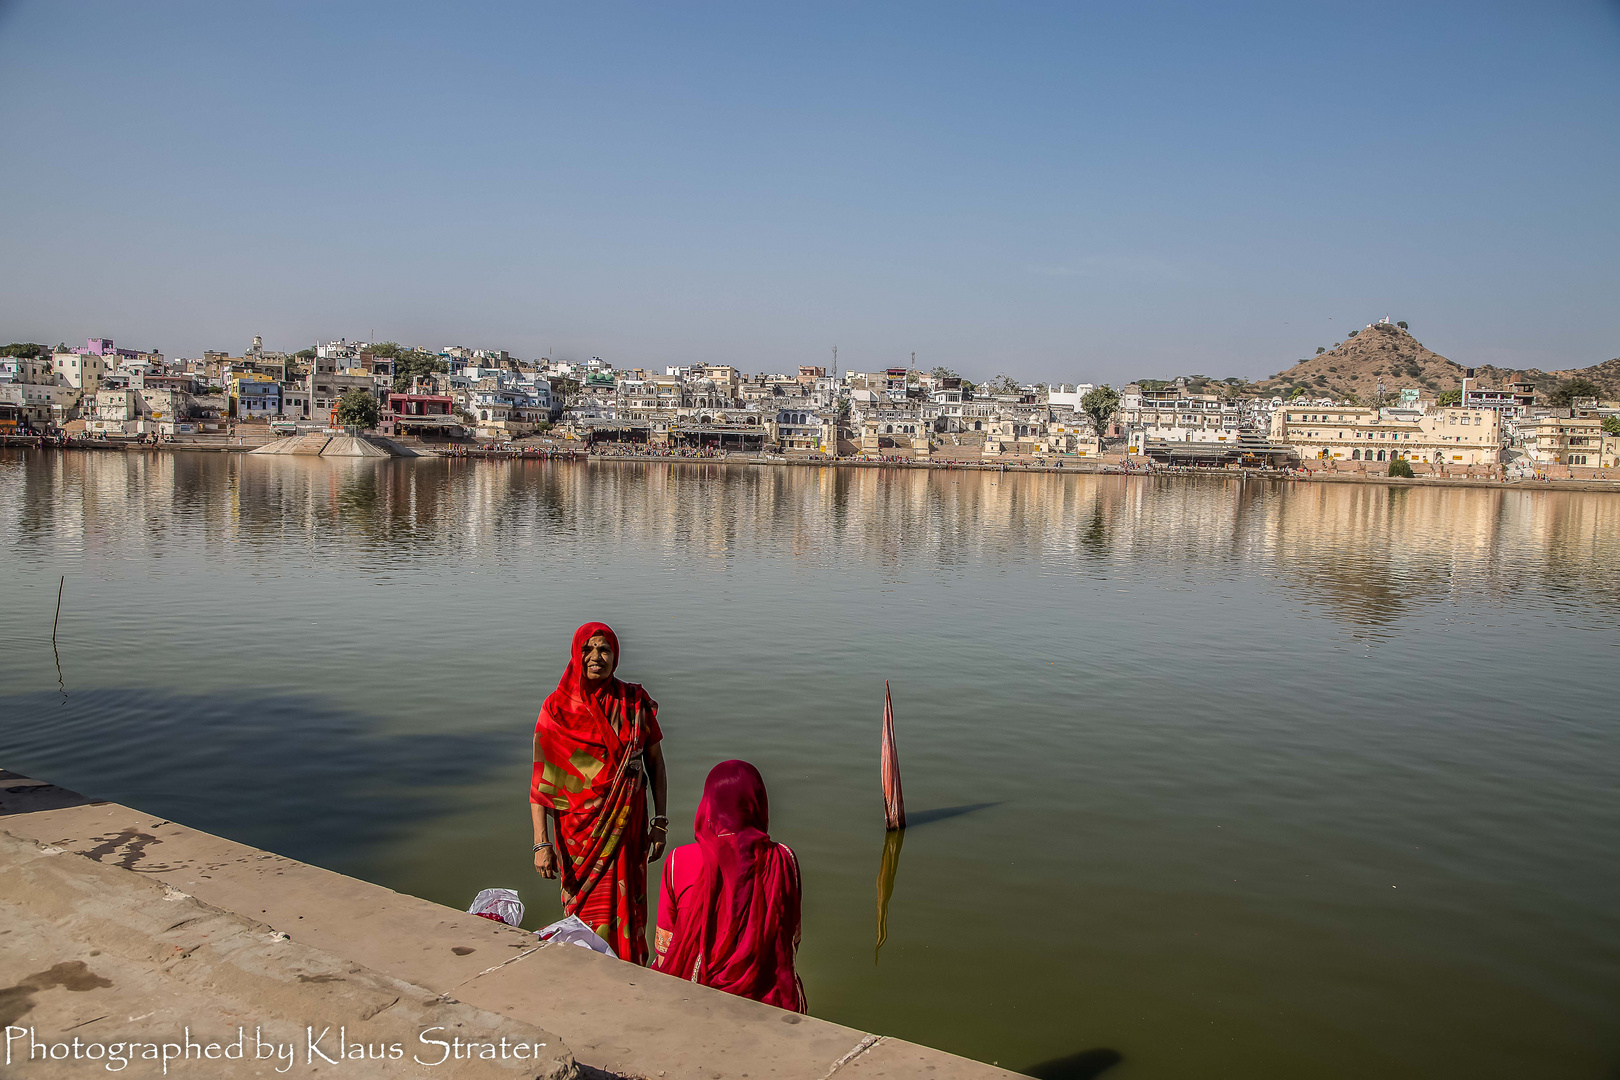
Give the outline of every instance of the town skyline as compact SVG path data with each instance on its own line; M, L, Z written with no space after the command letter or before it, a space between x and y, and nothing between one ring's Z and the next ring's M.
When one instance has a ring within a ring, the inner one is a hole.
M210 352L228 353L248 338L264 343L263 348L291 354L341 340L356 344L391 344L444 356L447 350L499 353L526 361L579 363L598 358L617 369L727 365L741 372L780 373L806 364L844 371L880 370L899 366L928 372L942 367L979 385L1004 377L1026 384L1078 383L1119 386L1144 380L1156 381L1198 376L1214 382L1263 383L1325 351L1336 350L1370 326L1393 320L1387 314L1359 326L1346 318L1338 330L1339 337L1300 351L1300 356L1248 364L1253 373L1201 369L1195 363L1182 370L1129 371L1111 378L1078 368L1062 370L1052 377L1034 377L1012 357L1001 367L964 368L907 350L896 356L877 356L836 344L826 346L818 358L808 351L789 362L751 364L746 358L712 357L695 361L678 359L682 351L649 356L616 357L589 347L579 350L549 348L530 354L501 342L470 341L453 334L417 340L368 328L366 335L318 334L298 344L255 332L192 350L169 350L158 343L148 344L119 334L91 333L67 337L57 334L25 334L0 323L0 340L37 343L48 350L56 347L47 339L56 336L58 346L75 349L80 341L108 340L139 347L141 353L160 353L170 358L201 357ZM1492 368L1500 371L1539 370L1528 364L1501 365L1452 355L1443 347L1433 351L1461 368ZM1567 371L1596 367L1620 355L1620 346L1605 355L1570 360L1546 370Z
M319 335L462 342L529 355L603 355L623 364L720 362L768 370L824 361L833 342L858 367L918 360L988 377L1017 365L1025 378L1121 381L1155 371L1260 377L1384 314L1411 321L1442 352L1468 364L1551 369L1599 363L1620 349L1620 225L1611 190L1620 165L1620 17L1612 4L1580 2L1549 11L1446 3L1333 10L1264 3L1240 9L991 8L578 10L497 3L457 14L404 4L384 18L348 4L276 8L18 4L0 8L0 57L9 77L0 115L20 156L0 177L9 337L106 335L189 356L253 333L283 344ZM60 79L65 56L140 57L140 79ZM221 60L255 78L218 78Z

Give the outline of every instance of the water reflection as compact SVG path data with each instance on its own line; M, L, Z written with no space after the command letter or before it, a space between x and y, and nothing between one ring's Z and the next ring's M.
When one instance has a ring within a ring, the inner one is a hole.
M1056 572L1109 574L1147 562L1183 567L1205 585L1260 561L1307 606L1374 634L1461 589L1509 598L1526 585L1581 590L1586 600L1619 605L1620 500L1600 494L1488 489L1441 490L1242 481L758 467L697 464L331 460L195 454L11 453L1 460L0 528L17 538L20 553L34 557L137 547L158 558L170 531L196 528L210 544L282 551L292 541L312 552L340 550L373 566L428 555L526 561L565 543L588 541L597 550L657 544L683 559L713 559L720 570L737 553L782 545L805 569L833 571L853 559L900 573L919 567L946 570L979 561L1034 563Z
M888 910L898 872L901 852L903 848L906 828L886 830L883 850L877 880L877 922L876 945L874 951L874 966L877 962L878 955L888 936Z

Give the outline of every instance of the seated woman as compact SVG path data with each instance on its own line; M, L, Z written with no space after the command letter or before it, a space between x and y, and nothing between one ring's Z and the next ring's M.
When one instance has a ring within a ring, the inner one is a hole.
M801 1013L807 1010L805 995L793 965L799 941L801 887L797 860L791 849L769 839L767 793L758 769L746 762L732 759L716 766L708 776L693 827L697 843L676 848L666 857L655 937L656 969L688 980Z

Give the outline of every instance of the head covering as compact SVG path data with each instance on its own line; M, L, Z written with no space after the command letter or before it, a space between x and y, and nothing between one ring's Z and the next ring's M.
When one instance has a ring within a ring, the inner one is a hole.
M592 636L603 635L613 648L616 670L621 653L616 633L603 622L589 622L575 630L570 658L555 690L544 702L536 727L535 762L548 764L556 775L547 776L537 767L532 802L551 802L557 810L573 809L572 803L587 803L606 794L615 782L619 764L661 738L655 719L657 706L640 686L612 677L602 686L594 689L585 677L580 649ZM576 774L564 781L560 774Z
M598 700L604 689L614 689L618 680L612 676L604 687L593 688L585 677L581 653L586 641L599 634L607 639L613 651L615 672L620 661L620 646L615 632L603 622L588 622L574 632L569 661L558 683L557 693L580 710L589 713L604 713Z
M731 759L711 769L694 822L694 831L704 864L689 901L680 904L670 948L658 965L660 970L738 995L803 1012L803 997L793 966L799 920L800 894L796 863L790 850L770 840L768 799L762 777L751 763Z
M642 752L663 738L656 719L657 705L639 685L612 678L594 690L585 678L579 650L594 635L601 634L609 640L619 661L617 635L602 622L583 624L574 634L571 657L555 691L546 698L536 722L530 801L558 812L559 865L565 913L589 915L620 958L639 963L645 962L645 866L648 841Z

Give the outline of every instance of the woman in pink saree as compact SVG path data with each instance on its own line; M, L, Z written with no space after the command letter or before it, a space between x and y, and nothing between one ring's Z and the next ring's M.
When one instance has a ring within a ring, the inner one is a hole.
M748 762L735 760L719 763L709 774L693 826L697 843L674 848L665 861L655 940L655 968L684 979L801 1013L808 1007L794 964L800 936L801 881L796 857L789 847L772 841L768 833L768 799L760 772Z

